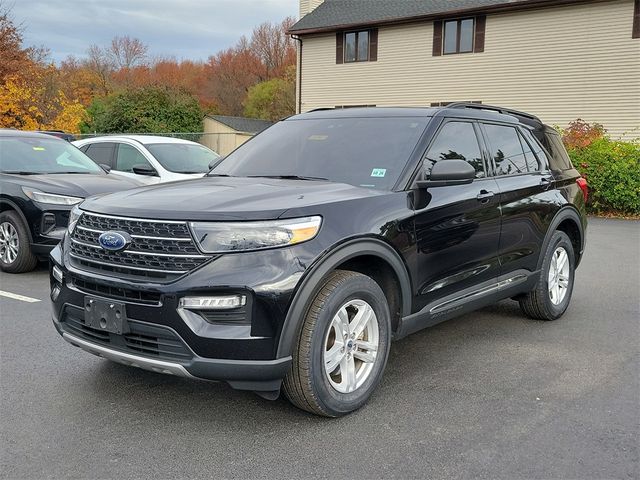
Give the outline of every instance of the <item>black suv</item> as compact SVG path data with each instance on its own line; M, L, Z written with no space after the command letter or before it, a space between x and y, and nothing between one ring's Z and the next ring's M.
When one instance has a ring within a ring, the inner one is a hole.
M558 319L569 306L575 271L584 249L586 184L572 166L556 132L531 115L493 107L459 104L444 108L372 108L316 111L282 120L230 154L206 178L132 190L85 201L72 212L68 236L51 254L51 293L54 324L67 342L107 359L164 373L228 382L234 388L254 391L266 398L277 398L281 388L296 406L320 415L339 416L363 406L381 379L392 340L508 297L518 301L527 316L545 320Z
M142 185L139 181L108 174L88 157L74 146L63 140L45 134L5 129L0 129L0 270L12 273L26 272L35 269L39 258L46 259L53 248L62 238L66 230L70 211L74 205L83 201L85 197L133 188Z

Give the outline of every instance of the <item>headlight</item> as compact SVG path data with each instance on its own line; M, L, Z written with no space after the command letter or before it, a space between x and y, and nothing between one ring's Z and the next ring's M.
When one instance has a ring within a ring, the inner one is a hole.
M76 206L70 211L69 221L68 225L67 230L69 234L72 234L78 221L82 214L83 213L81 209L77 206Z
M322 220L320 216L275 221L255 222L189 222L190 227L201 250L207 253L218 253L265 249L269 248L292 245L310 240L316 236L320 228Z
M25 187L21 187L26 196L35 201L40 203L58 205L66 205L68 206L77 204L83 201L84 199L80 197L68 196L61 195L41 192L37 190L30 189Z

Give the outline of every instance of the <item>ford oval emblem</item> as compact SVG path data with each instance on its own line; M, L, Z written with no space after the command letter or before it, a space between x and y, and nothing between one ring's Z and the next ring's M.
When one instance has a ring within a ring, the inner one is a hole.
M98 239L98 242L103 249L114 252L118 252L123 250L127 248L131 242L131 238L126 232L108 231L101 234Z

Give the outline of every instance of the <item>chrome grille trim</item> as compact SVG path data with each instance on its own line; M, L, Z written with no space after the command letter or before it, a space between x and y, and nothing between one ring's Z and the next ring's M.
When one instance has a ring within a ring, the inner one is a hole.
M138 221L152 223L180 224L184 225L187 223L184 221L166 220L146 219L134 217L126 217L110 215L100 214L95 213L87 211L82 211L83 215L94 216L104 218L121 220L128 221Z

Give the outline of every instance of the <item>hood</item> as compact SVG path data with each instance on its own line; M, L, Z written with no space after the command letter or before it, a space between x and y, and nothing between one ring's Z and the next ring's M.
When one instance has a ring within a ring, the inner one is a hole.
M85 201L80 207L84 210L97 213L142 218L183 220L250 220L273 219L280 217L288 210L308 207L312 215L313 205L323 205L385 194L383 192L357 187L351 185L321 181L314 181L231 177L227 178L215 177L206 177L201 179L167 183L116 193Z
M29 175L16 175L4 174L4 180L47 193L80 197L84 198L89 196L119 191L134 188L142 185L138 181L117 176L105 174L51 174Z

